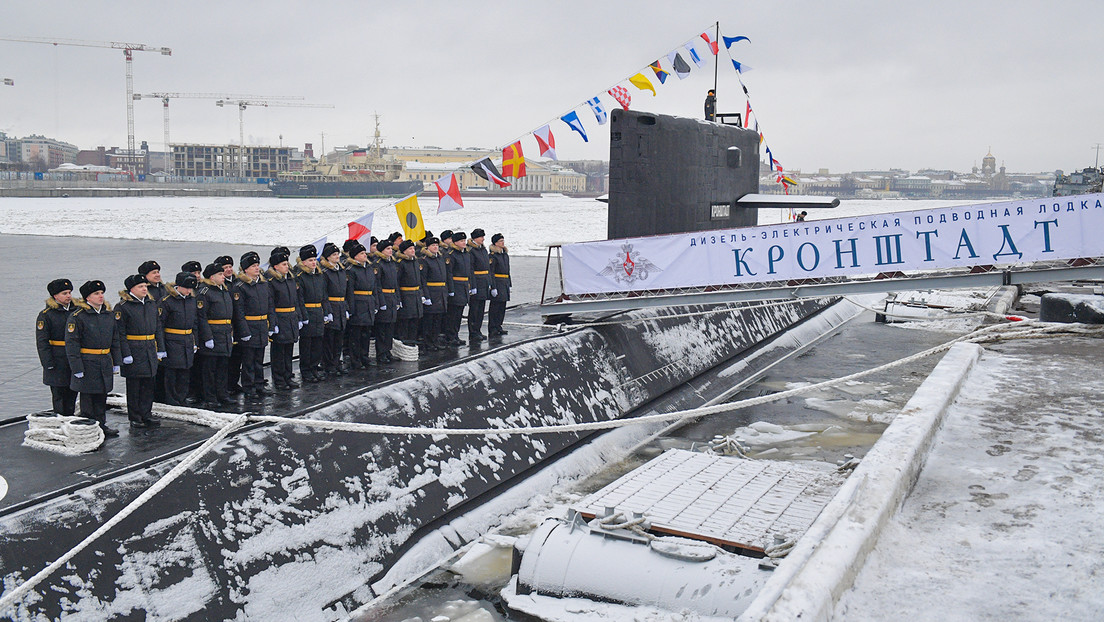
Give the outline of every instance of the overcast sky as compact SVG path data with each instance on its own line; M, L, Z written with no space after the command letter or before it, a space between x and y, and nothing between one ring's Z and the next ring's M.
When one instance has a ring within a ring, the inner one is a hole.
M385 145L497 148L578 106L591 137L587 145L559 121L552 124L561 159L608 158L608 131L598 127L583 101L598 94L614 106L605 90L657 60L719 21L722 35L751 37L732 48L738 60L753 68L743 75L768 145L787 169L844 171L880 168L948 168L963 171L980 162L988 149L1014 172L1069 170L1094 164L1093 144L1104 141L1104 72L1101 67L1104 2L1097 0L1045 2L989 1L676 2L671 0L515 2L298 2L283 1L83 2L5 2L0 37L38 37L127 42L172 47L172 56L135 52L135 91L214 92L297 96L336 108L251 108L244 111L247 144L316 145L367 144L373 131L372 113L380 113ZM115 50L0 42L0 78L13 78L15 87L0 86L0 130L16 135L45 134L88 148L126 145L124 53ZM238 142L238 110L216 107L212 101L180 99L170 103L172 142ZM712 64L681 81L672 76L655 97L629 86L633 109L697 117L713 80ZM160 150L164 138L160 101L135 101L136 136ZM745 103L736 76L722 46L719 76L719 111L743 112ZM527 155L536 155L532 137L523 142Z

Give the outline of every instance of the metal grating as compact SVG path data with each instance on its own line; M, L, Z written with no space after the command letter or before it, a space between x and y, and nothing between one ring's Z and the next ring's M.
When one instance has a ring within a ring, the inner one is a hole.
M676 535L710 542L728 550L759 556L763 555L763 548L776 534L796 538L806 531L845 480L829 464L740 459L673 448L587 497L572 508L588 519L604 515L606 507L625 513L641 513L649 519L651 532Z

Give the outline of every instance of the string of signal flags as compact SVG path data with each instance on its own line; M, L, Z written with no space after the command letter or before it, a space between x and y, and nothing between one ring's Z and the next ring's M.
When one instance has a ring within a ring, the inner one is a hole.
M746 99L746 110L742 120L743 127L757 132L777 182L787 191L795 182L783 173L783 168L765 141L757 116L751 104L749 91L742 77L743 72L751 68L733 57L732 46L741 42L751 42L747 36L720 36L719 24L714 24L715 34L707 29L666 54L666 63L661 58L649 63L645 68L615 83L604 92L625 110L630 108L633 93L626 88L625 82L639 91L657 95L656 82L662 87L673 74L681 81L689 77L694 68L706 68L709 54L718 59L722 41ZM517 179L527 176L522 141L531 135L535 140L540 157L558 161L553 124L561 121L584 142L589 142L588 134L579 114L580 110L591 112L599 126L607 124L609 116L602 94L598 94L537 128L514 139L501 149L502 167L501 172L489 156L464 164L477 176L502 188L510 186L509 176ZM371 235L375 212L394 206L406 239L420 240L425 234L424 223L416 192L393 203L375 208L344 226L333 229L313 243L320 251L331 235L347 228L347 239L361 240ZM456 173L447 173L434 182L438 195L438 214L462 209L464 205Z

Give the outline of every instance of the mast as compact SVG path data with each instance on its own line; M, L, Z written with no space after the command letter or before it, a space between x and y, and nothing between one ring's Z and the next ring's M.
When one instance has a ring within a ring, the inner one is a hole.
M714 54L715 60L714 89L715 97L717 92L719 57L719 46L720 42L719 27L719 19L715 24L715 35L714 42L718 47L718 53Z

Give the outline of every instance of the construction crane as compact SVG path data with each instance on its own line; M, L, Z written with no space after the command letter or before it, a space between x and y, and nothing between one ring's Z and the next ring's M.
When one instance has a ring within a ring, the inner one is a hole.
M164 56L171 56L172 52L170 48L123 42L105 42L64 39L55 39L28 37L24 38L14 38L0 37L0 41L46 44L57 46L68 46L106 48L123 50L125 59L126 71L127 135L127 147L128 151L127 170L134 174L135 138L133 104L133 69L132 64L134 51L141 51L158 52Z
M169 103L170 99L213 99L217 100L238 99L296 100L305 99L300 96L264 96L233 94L207 93L189 93L160 92L145 94L135 94L131 97L136 101L145 98L162 99L164 117L163 121L164 139L164 149L169 160L169 175L175 175L174 159L170 147L170 122Z
M292 107L315 108L334 108L334 105L322 104L290 103L291 102L272 102L264 100L259 100L241 99L237 100L231 99L221 99L215 102L218 107L224 107L230 105L237 105L239 113L239 177L245 177L244 121L244 112L246 108L251 106L272 107Z

